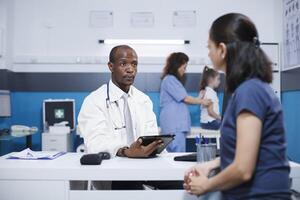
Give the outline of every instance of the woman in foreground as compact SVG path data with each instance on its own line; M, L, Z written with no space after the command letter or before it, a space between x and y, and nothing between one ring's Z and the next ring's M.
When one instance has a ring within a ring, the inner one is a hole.
M231 13L222 16L215 20L210 28L208 44L209 56L216 70L221 70L225 72L226 76L226 87L227 91L233 93L226 109L221 127L221 149L220 158L209 162L200 164L187 171L184 178L184 186L187 191L192 194L199 195L214 191L222 191L222 199L278 199L282 200L286 199L290 199L289 182L289 176L290 168L286 155L285 132L283 122L282 108L278 99L269 85L272 81L272 72L271 63L261 48L256 28L252 21L246 16L238 13ZM208 177L210 170L221 167L221 172L215 176Z

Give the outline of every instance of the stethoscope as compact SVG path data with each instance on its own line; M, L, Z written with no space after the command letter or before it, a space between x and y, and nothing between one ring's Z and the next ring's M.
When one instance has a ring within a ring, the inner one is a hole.
M122 120L122 115L119 105L118 101L114 101L113 103L115 103L118 108L120 116L121 125L119 126L117 125L111 116L110 110L112 110L113 109L111 105L109 93L109 81L107 84L107 92L106 105L108 112L109 115L112 121L114 128L114 130L120 130L126 128L124 120Z

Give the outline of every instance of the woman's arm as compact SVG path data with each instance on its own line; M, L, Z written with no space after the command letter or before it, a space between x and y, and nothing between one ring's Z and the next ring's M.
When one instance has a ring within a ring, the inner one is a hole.
M200 104L206 106L210 105L211 104L211 100L207 99L202 99L195 97L190 96L186 96L183 101L185 102L183 103L190 104Z
M213 109L213 103L211 104L207 107L207 109L209 116L212 116L210 117L214 118L218 120L221 120L221 116L215 113Z
M260 143L262 127L262 123L260 119L251 113L249 112L243 112L238 115L237 122L237 137L236 152L234 160L229 166L217 175L209 179L205 175L194 176L190 178L189 191L190 193L199 195L211 191L222 190L226 190L232 188L250 180L254 173L257 160Z

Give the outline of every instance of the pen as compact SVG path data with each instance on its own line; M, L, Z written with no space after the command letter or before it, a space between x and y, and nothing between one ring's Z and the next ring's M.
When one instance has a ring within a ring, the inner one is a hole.
M209 142L209 138L205 138L205 144L208 144Z

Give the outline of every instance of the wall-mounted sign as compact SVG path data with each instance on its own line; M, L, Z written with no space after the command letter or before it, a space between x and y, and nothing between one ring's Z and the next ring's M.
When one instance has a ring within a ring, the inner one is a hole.
M292 68L299 66L300 66L300 0L284 0L283 11L283 18L284 16L283 22L284 22L283 26L284 32L283 34L284 38L283 37L284 45L284 65L283 65L285 69Z
M173 27L195 27L196 25L196 11L174 11L173 14Z
M113 12L111 11L90 11L90 15L89 24L91 28L104 28L113 27Z
M150 28L154 26L154 14L151 12L133 12L132 14L131 12L131 16L130 23L131 21L131 26L137 28Z

